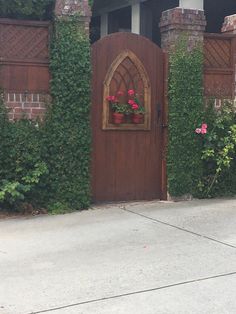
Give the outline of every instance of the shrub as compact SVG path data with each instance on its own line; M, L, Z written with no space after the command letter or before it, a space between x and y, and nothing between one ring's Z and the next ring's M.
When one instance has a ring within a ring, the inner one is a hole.
M232 183L236 181L236 173L235 171L236 163L236 112L233 101L223 100L221 108L216 109L214 106L214 100L207 101L204 120L208 124L207 133L202 138L202 156L201 158L203 162L203 176L199 184L200 195L204 197L210 197L214 196L236 194L236 185Z
M23 119L19 121L11 122L8 121L7 113L3 101L3 96L0 99L0 201L1 207L5 207L15 209L19 206L22 201L28 202L37 205L42 201L39 197L35 197L35 193L40 189L41 180L43 176L47 171L46 163L41 158L41 129L38 123L28 120Z
M40 20L47 20L52 18L55 4L55 0L0 0L0 17L5 18L27 19Z

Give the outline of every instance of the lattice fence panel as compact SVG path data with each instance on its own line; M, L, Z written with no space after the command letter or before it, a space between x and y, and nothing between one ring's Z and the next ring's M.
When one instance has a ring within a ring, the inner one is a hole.
M231 41L230 39L210 38L205 38L204 43L204 63L205 67L218 68L227 68L231 67Z
M49 56L48 49L49 35L48 26L20 25L0 23L0 58L10 60L18 59L23 60L27 62L28 59L37 59L40 61L47 61Z

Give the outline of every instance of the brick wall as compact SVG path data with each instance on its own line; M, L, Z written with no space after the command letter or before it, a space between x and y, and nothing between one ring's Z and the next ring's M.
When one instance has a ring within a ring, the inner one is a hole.
M15 92L17 93L11 92L12 93L5 92L4 94L4 98L6 106L8 110L9 120L14 121L14 120L18 120L22 118L32 119L33 120L38 119L42 120L45 114L46 108L46 104L50 102L50 96L46 94L32 93L26 93L28 94L23 93Z

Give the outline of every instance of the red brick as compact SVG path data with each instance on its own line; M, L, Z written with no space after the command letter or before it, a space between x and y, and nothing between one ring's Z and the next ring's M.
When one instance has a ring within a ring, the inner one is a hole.
M16 102L7 102L6 105L7 108L22 108L22 103Z
M15 114L19 113L26 114L31 114L31 109L25 109L19 108L15 108L14 110Z
M39 108L40 107L39 103L32 102L34 103L31 102L29 103L24 103L23 107L26 108Z
M20 102L21 100L21 94L15 94L15 98L16 102Z
M32 98L33 102L38 102L39 100L39 95L37 94L33 94L33 100Z
M26 102L32 102L33 100L32 94L27 94L26 97Z
M45 113L46 110L41 108L37 109L33 108L32 110L32 114L38 115L42 114L46 114Z
M13 93L9 93L9 100L10 102L14 102L15 100L15 94Z

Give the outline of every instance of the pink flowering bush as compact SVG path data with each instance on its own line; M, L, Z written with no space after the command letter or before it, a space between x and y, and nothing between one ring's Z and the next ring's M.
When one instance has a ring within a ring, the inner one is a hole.
M208 126L206 123L203 123L201 127L202 128L196 128L195 133L200 134L207 134L207 130Z
M199 190L203 195L208 197L216 195L223 195L229 192L230 188L225 186L226 178L232 176L233 170L236 166L236 111L231 101L224 101L220 109L216 111L213 105L213 103L208 105L206 109L205 116L207 123L203 123L200 128L196 128L195 132L197 136L201 135L202 145L202 149L203 175L199 183ZM236 183L236 174L234 178L232 177L230 185L232 185L233 179ZM236 186L235 189L234 187L236 194Z

